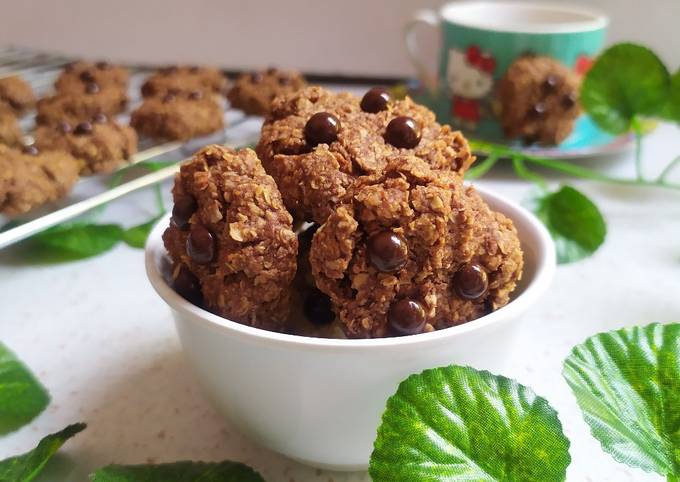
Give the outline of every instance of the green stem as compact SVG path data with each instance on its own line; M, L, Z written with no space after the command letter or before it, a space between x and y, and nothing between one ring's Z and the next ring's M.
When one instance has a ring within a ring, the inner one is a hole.
M468 180L477 179L485 174L495 165L498 160L498 156L494 153L488 153L487 157L481 162L475 165L466 171L465 175L465 179Z
M519 178L535 183L544 191L548 191L548 187L546 181L540 176L530 171L526 166L523 159L519 156L514 156L512 159L514 169Z
M657 178L657 182L661 182L661 183L665 182L666 178L677 165L680 164L680 156L678 156L667 166L666 167Z
M163 197L161 189L160 183L155 183L154 186L155 195L157 207L159 212L159 216L165 214L165 209Z
M657 187L676 190L680 190L680 184L669 183L664 179L658 179L653 181L645 180L618 178L611 177L594 170L583 167L570 162L561 161L554 159L543 158L519 153L505 146L475 140L470 142L473 150L487 153L492 152L501 157L513 158L519 156L526 162L567 174L579 178L622 185L646 187Z
M635 148L635 159L636 177L638 181L644 181L642 170L642 134L640 130L637 126L637 124L634 124Z

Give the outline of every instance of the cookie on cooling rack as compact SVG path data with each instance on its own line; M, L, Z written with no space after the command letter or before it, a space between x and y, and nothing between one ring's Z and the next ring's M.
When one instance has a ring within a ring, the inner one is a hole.
M33 146L27 146L20 150L0 145L0 212L8 216L16 216L27 212L34 208L49 202L53 202L67 195L77 180L79 171L81 167L81 161L64 152L43 152Z
M28 110L34 107L36 99L31 86L18 75L11 76L0 78L0 104L5 104L14 111L15 114L22 115Z
M244 74L238 77L229 91L227 97L232 107L241 110L250 115L266 116L270 111L272 100L279 95L295 92L306 86L306 81L299 72L282 70L270 68L264 71Z
M137 136L134 130L128 126L119 124L102 114L97 114L87 121L71 124L65 121L56 126L39 126L35 133L36 146L41 150L48 151L64 151L83 161L81 174L107 173L112 171L129 161L130 157L137 151Z
M55 82L55 90L60 93L81 93L84 85L91 83L95 83L102 89L114 88L126 92L128 87L130 74L126 68L105 62L93 62L77 61L66 66Z
M214 133L224 128L224 112L220 104L213 94L205 94L201 90L188 92L167 93L160 97L149 97L132 113L130 125L141 135L156 139L175 140L184 140Z
M224 94L227 82L222 72L216 68L211 67L189 66L174 66L162 68L148 77L145 81L141 88L141 92L144 98L150 97L163 96L168 93L173 93L199 91L205 94Z
M7 106L0 104L0 144L4 144L8 146L18 146L21 142L22 132L18 122L13 111Z
M121 88L101 88L98 83L91 82L78 85L81 90L77 92L60 94L43 98L38 101L36 123L40 125L57 125L64 121L74 125L80 122L88 121L98 114L102 114L110 117L118 114L126 108L128 100L126 93Z

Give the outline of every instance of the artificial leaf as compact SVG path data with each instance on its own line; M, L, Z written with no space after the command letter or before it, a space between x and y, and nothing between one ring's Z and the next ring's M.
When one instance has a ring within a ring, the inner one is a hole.
M41 440L35 449L22 455L10 458L0 461L0 482L28 482L34 479L42 470L49 460L67 440L86 428L86 424L78 423L69 426L59 432L47 436Z
M661 117L668 98L671 82L669 73L662 61L650 50L642 46L629 43L621 43L611 47L601 54L586 75L582 85L580 98L583 106L588 113L601 128L613 134L620 134L630 130L632 120L636 117Z
M680 124L680 69L672 76L669 98L663 113L663 117Z
M161 216L158 216L142 224L126 229L123 233L123 241L128 245L135 248L143 249L149 234L151 230L155 225Z
M113 224L74 223L57 226L31 237L28 255L36 260L49 261L66 261L82 259L98 255L111 249L123 239L123 230L119 225Z
M642 327L633 327L596 335L589 338L582 344L575 347L565 361L563 374L574 394L593 435L601 444L604 450L620 462L667 476L680 477L680 324L653 324Z
M112 465L98 470L89 477L93 482L207 482L264 482L263 478L251 468L243 464L229 461L214 463L184 461L174 463L151 465L134 465L130 466Z
M533 482L563 481L570 461L569 442L563 433L557 414L544 399L535 395L532 390L510 379L467 367L451 366L423 371L402 381L397 391L388 401L372 454L369 471L374 482L434 482L438 481Z
M46 390L23 363L9 350L0 342L0 435L14 431L32 420L45 409L49 402L49 396Z
M533 210L546 226L550 232L554 240L559 263L568 263L580 260L591 255L601 246L605 239L607 230L605 220L596 205L586 196L571 186L563 186L556 192L546 194L534 199Z

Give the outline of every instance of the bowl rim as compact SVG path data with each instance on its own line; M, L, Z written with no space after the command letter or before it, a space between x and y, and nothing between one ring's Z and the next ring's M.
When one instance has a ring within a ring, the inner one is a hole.
M168 304L170 308L184 317L253 342L262 342L297 348L308 348L346 350L359 350L410 346L441 341L507 321L522 313L538 299L548 288L556 270L556 256L554 244L548 230L536 217L525 208L503 196L491 192L483 187L475 186L479 194L487 201L491 200L497 210L503 213L516 223L519 218L529 226L536 250L536 265L535 274L525 287L522 293L506 305L491 313L466 323L441 330L408 336L365 339L343 339L321 338L275 332L249 326L221 317L191 303L177 293L167 284L158 267L158 260L166 253L162 240L162 235L168 225L171 214L168 213L159 220L150 233L145 246L145 263L148 279L159 296Z

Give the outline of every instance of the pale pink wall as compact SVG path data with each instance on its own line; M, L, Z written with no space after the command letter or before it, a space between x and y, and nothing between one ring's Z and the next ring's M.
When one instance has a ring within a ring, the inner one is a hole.
M0 45L10 43L34 46L87 56L103 56L121 60L163 63L181 61L213 63L232 68L251 67L269 64L285 65L311 71L359 73L379 75L412 73L403 51L401 32L403 22L417 8L440 5L441 1L415 0L315 0L256 0L252 1L216 0L122 0L110 1L88 0L0 0ZM680 18L680 0L585 0L585 4L592 4L609 11L613 18L611 40L629 39L642 41L658 50L676 68L680 63L680 43L677 25Z

